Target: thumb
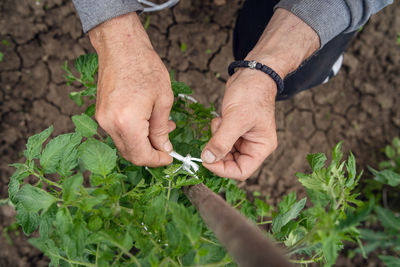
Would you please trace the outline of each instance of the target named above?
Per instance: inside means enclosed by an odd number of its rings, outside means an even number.
[[[149,123],[150,123],[149,128],[149,138],[153,147],[159,151],[170,152],[174,149],[173,148],[168,135],[171,129],[176,127],[169,122],[169,116],[172,105],[172,100],[170,104],[170,102],[156,101],[152,113]]]
[[[234,114],[228,114],[221,119],[217,118],[222,121],[215,122],[217,129],[210,140],[203,150],[201,157],[205,163],[213,163],[219,160],[224,158],[231,150],[237,140],[244,134],[249,130],[244,127],[238,121]]]

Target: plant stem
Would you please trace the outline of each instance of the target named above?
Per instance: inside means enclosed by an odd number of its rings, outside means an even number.
[[[322,256],[321,256],[317,258],[313,258],[308,260],[288,260],[292,263],[299,264],[307,264],[316,262],[320,260],[321,258],[322,260]]]
[[[62,189],[62,186],[59,184],[50,180],[49,180],[42,175],[41,175],[37,173],[33,170],[29,168],[28,167],[29,172],[33,175],[37,177],[38,179],[48,184],[49,185],[54,186],[60,189]]]
[[[214,245],[221,246],[219,244],[213,241],[203,237],[200,237],[200,239],[206,242],[210,243]]]
[[[270,221],[264,221],[257,223],[257,225],[261,225],[270,224],[272,223],[272,220],[268,220]]]
[[[80,265],[91,267],[96,267],[96,265],[94,264],[89,263],[85,262],[75,261],[76,260],[71,260],[60,255],[55,254],[50,251],[47,252],[52,256],[56,257],[65,261],[71,264],[75,264]]]
[[[243,199],[241,200],[236,204],[232,207],[235,208],[236,208],[240,206],[245,200],[246,199]]]

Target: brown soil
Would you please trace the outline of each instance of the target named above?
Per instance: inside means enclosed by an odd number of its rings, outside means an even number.
[[[344,140],[344,149],[353,151],[358,161],[358,166],[365,169],[367,165],[375,166],[381,156],[380,149],[400,133],[400,45],[395,42],[400,25],[400,1],[392,5],[373,17],[354,41],[345,55],[343,68],[336,77],[327,84],[302,93],[291,100],[277,103],[276,115],[278,131],[279,147],[265,162],[263,166],[243,185],[249,192],[258,191],[269,196],[273,204],[284,194],[294,190],[304,195],[295,177],[294,172],[309,170],[305,159],[306,153],[317,152],[329,153],[337,141]],[[83,111],[69,100],[68,93],[75,89],[66,85],[61,67],[65,60],[71,63],[80,54],[93,51],[86,35],[81,32],[81,27],[71,1],[63,0],[42,1],[4,0],[0,2],[0,40],[7,40],[8,44],[0,43],[0,51],[4,53],[4,60],[0,64],[0,156],[0,198],[6,198],[8,181],[13,169],[6,165],[20,160],[27,137],[42,130],[52,123],[55,127],[55,135],[74,129],[68,116]],[[218,109],[222,100],[227,73],[226,67],[233,60],[231,46],[235,18],[242,1],[227,0],[225,4],[214,1],[183,0],[173,9],[151,14],[148,32],[155,47],[168,67],[177,71],[177,79],[187,83],[196,90],[195,97],[204,104],[215,103]],[[47,261],[40,252],[30,246],[23,234],[10,233],[14,245],[8,244],[0,234],[0,266],[45,266]],[[15,214],[10,207],[0,206],[0,231],[13,222]],[[353,266],[348,260],[342,259],[339,266]],[[183,53],[180,48],[183,42],[188,49]],[[367,262],[358,261],[361,265],[370,266]]]

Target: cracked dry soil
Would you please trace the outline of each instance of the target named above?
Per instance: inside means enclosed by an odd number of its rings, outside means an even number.
[[[277,103],[276,113],[279,147],[264,163],[262,167],[242,186],[250,192],[257,191],[270,197],[270,202],[276,204],[281,195],[295,190],[304,195],[293,173],[300,171],[309,171],[305,157],[308,152],[329,152],[338,141],[344,140],[344,149],[354,151],[360,170],[368,165],[375,166],[382,157],[380,149],[400,133],[400,45],[396,44],[397,33],[400,28],[400,2],[397,1],[372,18],[352,43],[344,57],[344,64],[338,75],[328,83],[297,95],[294,99]],[[0,64],[0,198],[7,198],[7,183],[13,171],[7,164],[20,160],[27,137],[44,129],[51,124],[55,125],[55,135],[73,130],[69,116],[84,111],[68,99],[68,93],[77,89],[66,85],[61,67],[65,60],[70,63],[81,54],[93,51],[86,35],[82,33],[80,23],[71,2],[66,0],[18,1],[2,0],[0,6],[0,50],[4,54],[4,60]],[[185,82],[195,89],[195,97],[204,104],[213,103],[219,108],[223,97],[224,84],[228,78],[226,67],[232,60],[232,32],[237,12],[243,1],[228,0],[225,5],[217,6],[211,1],[182,0],[174,9],[150,14],[150,24],[147,30],[155,48],[169,69],[176,69],[177,79]],[[45,266],[49,262],[42,254],[27,243],[27,238],[20,232],[10,234],[15,245],[9,245],[4,237],[0,235],[0,266]],[[0,210],[0,231],[13,222],[15,214],[11,208],[2,206]],[[339,265],[352,266],[356,265],[342,258]],[[366,266],[376,266],[376,262],[361,261],[357,262]],[[183,53],[180,48],[183,42],[188,49]],[[143,22],[147,15],[142,15]]]

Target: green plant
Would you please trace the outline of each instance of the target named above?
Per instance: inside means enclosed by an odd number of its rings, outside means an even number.
[[[53,266],[191,266],[195,265],[220,266],[234,265],[231,258],[203,223],[198,214],[179,188],[202,182],[215,192],[224,195],[226,201],[259,225],[265,225],[274,239],[285,245],[293,262],[301,264],[319,262],[329,266],[334,263],[343,240],[358,241],[359,232],[356,227],[371,210],[371,203],[362,203],[356,199],[358,195],[353,193],[360,177],[356,175],[355,160],[351,153],[346,162],[342,160],[341,143],[334,148],[332,162],[326,167],[326,156],[320,153],[307,156],[312,170],[310,174],[297,174],[299,180],[307,190],[311,203],[306,209],[306,198],[297,201],[296,194],[291,193],[283,197],[276,210],[268,205],[255,194],[253,203],[248,200],[245,192],[237,187],[235,181],[218,177],[201,166],[195,178],[183,170],[179,170],[179,162],[163,168],[149,168],[136,166],[122,158],[117,151],[110,137],[99,134],[97,124],[92,118],[96,106],[90,105],[84,114],[72,116],[75,132],[55,136],[46,143],[53,131],[53,126],[29,138],[24,152],[25,162],[11,164],[16,170],[9,182],[9,199],[18,212],[17,219],[25,234],[30,235],[38,229],[39,237],[31,238],[30,242],[48,256]],[[190,103],[178,94],[192,94],[191,89],[183,83],[175,81],[171,75],[172,88],[176,98],[170,115],[178,127],[169,136],[177,153],[198,157],[211,135],[210,125],[214,109],[205,107],[198,103]],[[79,105],[83,105],[85,97],[94,98],[96,94],[95,76],[98,68],[97,55],[89,54],[78,58],[74,65],[80,76],[75,76],[67,64],[63,65],[68,83],[77,82],[85,87],[82,91],[70,93],[70,97]]]
[[[381,252],[384,251],[393,255],[380,254],[379,257],[387,266],[400,266],[400,216],[396,215],[395,210],[399,211],[398,205],[400,202],[400,138],[397,137],[392,140],[392,145],[388,145],[382,150],[388,159],[379,163],[379,171],[369,167],[370,172],[374,175],[374,179],[370,181],[364,190],[367,197],[373,197],[377,198],[377,202],[374,208],[374,212],[368,220],[371,227],[367,229],[360,229],[361,237],[365,243],[365,253],[369,253],[375,251],[379,248]],[[380,229],[376,231],[370,228]]]
[[[0,62],[2,62],[4,57],[4,55],[1,51],[0,53]]]

